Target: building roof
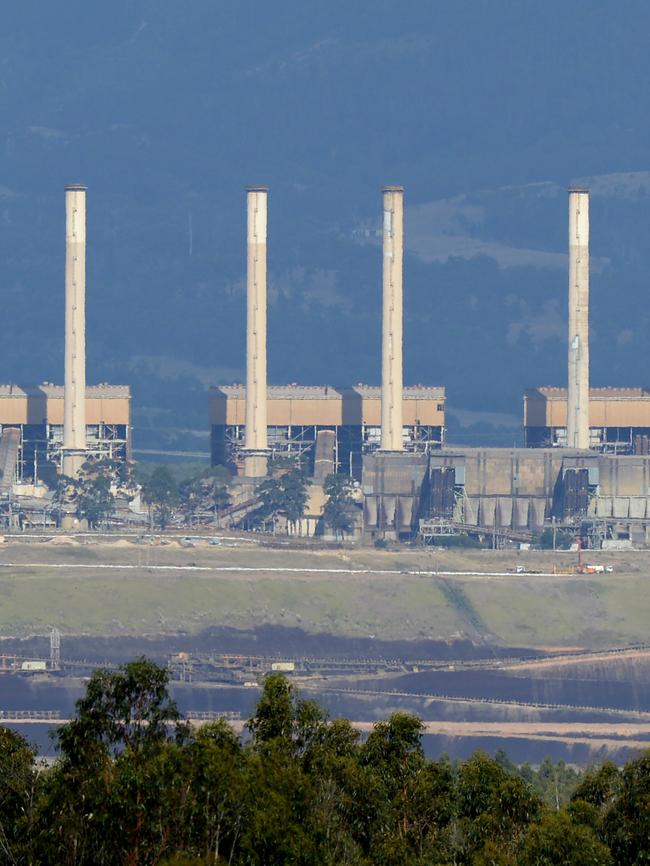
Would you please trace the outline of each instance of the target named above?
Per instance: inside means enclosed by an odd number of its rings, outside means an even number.
[[[634,400],[645,399],[650,400],[650,389],[643,387],[592,387],[589,392],[590,400]],[[567,387],[543,386],[536,388],[526,389],[525,394],[526,398],[542,397],[548,400],[567,401]]]
[[[276,399],[307,400],[337,400],[346,395],[354,394],[366,399],[381,399],[381,387],[362,384],[341,387],[324,385],[310,386],[290,384],[292,385],[271,385],[267,387],[267,398],[271,400]],[[403,400],[445,400],[445,386],[418,386],[405,386],[403,390]],[[213,386],[210,392],[220,392],[230,399],[245,399],[246,387],[242,384],[235,385]]]
[[[37,386],[31,386],[25,387],[13,384],[0,384],[0,397],[7,398],[45,397],[49,399],[64,399],[64,386],[50,383],[43,383]],[[131,395],[130,385],[113,385],[104,383],[99,385],[90,385],[86,387],[86,397],[93,399],[130,399]]]

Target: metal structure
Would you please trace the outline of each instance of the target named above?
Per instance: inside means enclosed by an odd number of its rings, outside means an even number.
[[[66,218],[65,312],[65,367],[63,457],[63,474],[72,477],[76,476],[86,459],[86,429],[85,406],[86,376],[85,327],[86,256],[86,188],[79,185],[70,185],[65,190]]]
[[[589,219],[589,192],[585,189],[570,189],[569,194],[569,237],[568,372],[567,448],[589,449]]]
[[[52,670],[59,670],[61,666],[61,635],[59,630],[55,627],[50,631],[50,665]]]
[[[14,385],[0,385],[0,472],[4,472],[0,485],[0,493],[15,482],[43,481],[52,485],[58,472],[64,472],[64,387],[45,383],[39,387],[25,388]],[[131,443],[131,395],[129,386],[117,385],[86,386],[85,397],[85,443],[84,456],[122,461],[130,459]]]
[[[643,388],[591,388],[589,394],[589,448],[605,453],[618,454],[644,454],[650,451],[650,390]],[[567,389],[554,387],[541,387],[526,390],[524,397],[524,442],[526,447],[565,447],[567,443]]]
[[[383,191],[383,300],[382,323],[382,383],[381,406],[381,449],[388,451],[403,451],[402,393],[403,385],[403,205],[404,190],[399,186],[386,186]]]
[[[526,541],[550,524],[577,532],[583,520],[598,520],[613,539],[632,539],[635,544],[650,544],[650,455],[609,455],[575,449],[499,449],[447,448],[431,453],[420,489],[415,491],[419,504],[419,517],[424,520],[429,536],[435,524],[447,524],[469,533]],[[381,494],[384,500],[409,493],[400,479],[406,477],[406,465],[400,468],[400,476],[394,480],[386,471],[378,472],[370,465],[370,473],[364,473],[365,510],[369,512],[369,500]],[[381,529],[379,502],[364,526],[368,536]],[[420,465],[413,460],[412,471],[420,471]]]
[[[0,436],[0,495],[9,495],[17,472],[21,441],[20,430],[16,428],[7,428],[5,432]]]
[[[267,387],[267,440],[270,453],[279,456],[302,458],[309,468],[313,467],[316,441],[319,431],[334,431],[333,456],[336,471],[361,479],[362,456],[381,448],[381,388],[364,385],[340,388],[329,386],[303,386],[291,385]],[[245,454],[246,389],[241,385],[213,387],[210,393],[212,463],[236,467],[243,475]],[[406,451],[425,453],[443,446],[445,433],[445,390],[441,387],[416,386],[403,388],[401,440]]]
[[[267,208],[268,191],[265,187],[250,187],[247,192],[247,281],[246,392],[245,473],[247,477],[260,477],[267,474],[267,409],[266,405],[267,379],[266,343],[267,319]]]

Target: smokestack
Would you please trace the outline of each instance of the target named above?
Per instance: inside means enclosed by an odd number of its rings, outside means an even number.
[[[259,477],[267,474],[267,371],[266,356],[267,303],[267,207],[268,191],[266,187],[256,186],[247,188],[247,326],[245,450],[245,476]]]
[[[589,192],[585,189],[569,189],[569,319],[567,432],[567,446],[571,448],[589,449],[589,234]]]
[[[85,403],[86,381],[85,330],[86,238],[86,187],[78,185],[68,185],[65,190],[66,212],[66,262],[65,285],[65,353],[63,474],[73,477],[77,475],[86,458],[86,418]]]
[[[383,190],[384,217],[383,222],[383,304],[382,327],[382,381],[381,404],[381,450],[398,451],[403,450],[402,394],[403,384],[402,361],[403,297],[402,269],[403,263],[403,203],[404,191],[402,186],[386,186]]]

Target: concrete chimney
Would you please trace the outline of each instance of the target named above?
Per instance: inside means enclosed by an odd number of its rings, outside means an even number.
[[[567,448],[589,449],[589,258],[589,192],[585,189],[569,189],[569,299],[568,372],[567,439]]]
[[[77,475],[86,458],[86,410],[85,403],[86,381],[85,326],[86,245],[86,187],[71,184],[65,189],[66,212],[66,261],[65,284],[65,367],[64,402],[63,474],[72,477]]]
[[[386,186],[383,190],[383,300],[382,327],[382,380],[381,403],[381,450],[398,451],[403,450],[402,392],[403,388],[402,355],[403,331],[403,203],[404,191],[402,186]]]
[[[245,448],[244,455],[246,477],[261,477],[267,474],[267,363],[266,359],[267,345],[267,207],[268,191],[266,187],[256,186],[247,188],[247,323]]]

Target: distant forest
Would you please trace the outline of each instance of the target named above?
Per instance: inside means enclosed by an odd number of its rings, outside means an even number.
[[[426,759],[422,746],[423,723],[415,716],[399,712],[377,724],[365,740],[346,719],[329,719],[316,703],[300,699],[289,682],[277,673],[266,677],[258,704],[242,738],[224,721],[193,728],[183,720],[169,694],[167,671],[142,658],[114,671],[98,670],[92,677],[72,719],[55,733],[60,759],[46,769],[24,739],[9,729],[0,728],[0,864],[40,864],[56,866],[105,866],[229,864],[235,866],[466,866],[631,866],[650,863],[650,752],[619,769],[609,762],[583,773],[545,761],[540,768],[515,767],[502,752],[492,758],[478,752],[464,762]]]

